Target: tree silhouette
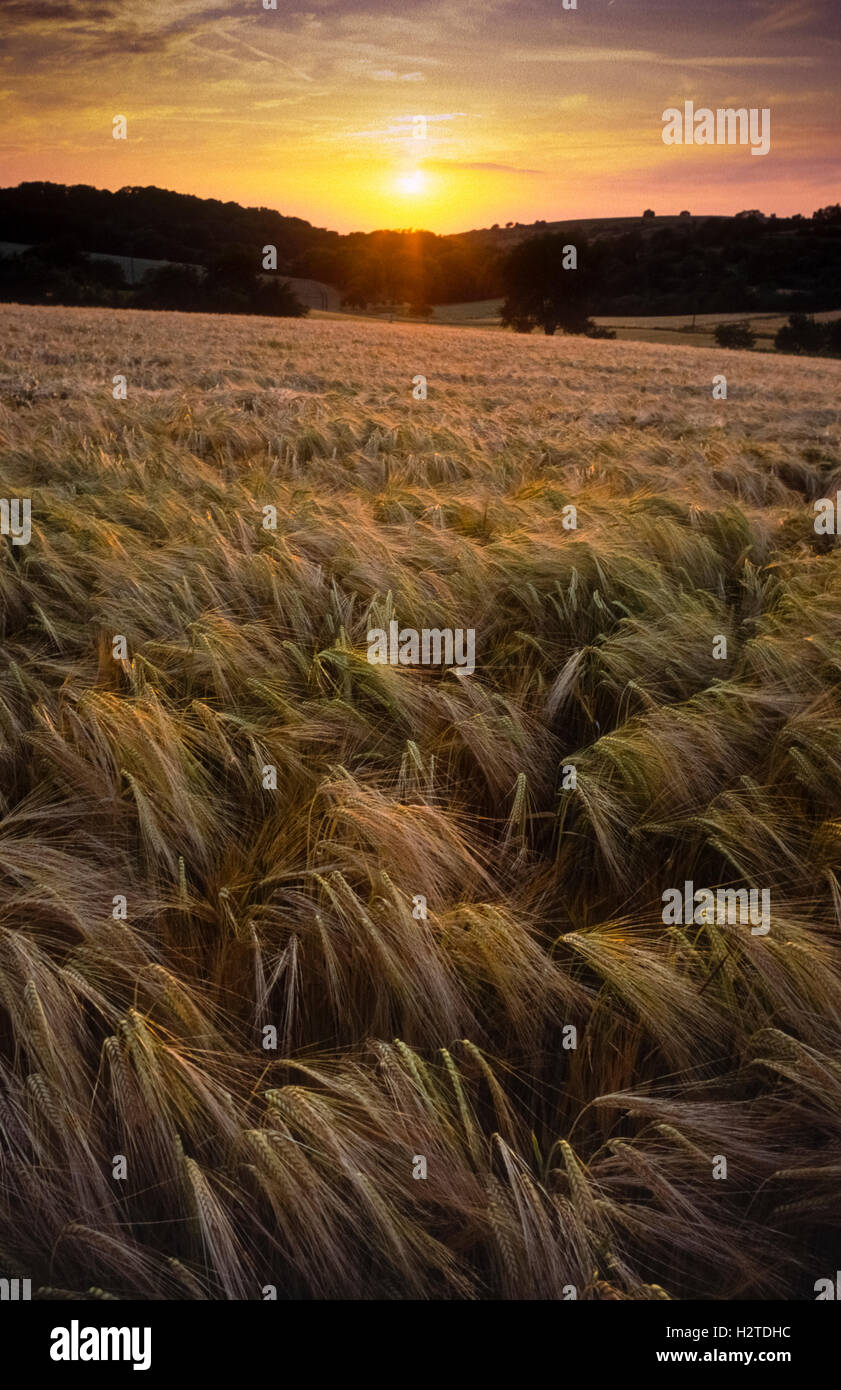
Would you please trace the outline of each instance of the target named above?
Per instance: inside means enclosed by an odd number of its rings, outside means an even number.
[[[779,329],[775,337],[775,348],[779,351],[800,355],[818,356],[823,355],[838,355],[841,351],[841,330],[838,322],[824,323],[817,322],[813,316],[800,313],[795,313],[790,316],[786,324]]]
[[[502,323],[519,331],[527,331],[540,326],[548,336],[560,328],[567,333],[586,333],[589,326],[590,307],[594,288],[592,271],[588,266],[589,250],[581,238],[574,249],[563,234],[549,234],[524,241],[511,252],[502,265],[502,277],[506,295],[502,310]],[[571,265],[573,248],[578,262],[575,269]]]
[[[746,320],[745,322],[723,323],[716,326],[714,334],[718,346],[728,349],[752,349],[755,345],[756,337],[749,324]]]

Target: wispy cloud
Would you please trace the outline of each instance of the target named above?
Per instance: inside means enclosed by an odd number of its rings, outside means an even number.
[[[547,171],[519,167],[505,163],[459,160],[432,159],[423,161],[423,167],[432,170],[442,171],[455,170],[463,171],[502,172],[519,175],[534,176],[545,176]]]
[[[346,132],[342,132],[339,138],[346,139],[350,138],[367,139],[409,139],[413,137],[415,114],[398,118],[398,122],[383,129],[361,130]],[[441,114],[425,114],[424,119],[429,126],[454,120],[467,114],[463,112]]]
[[[635,49],[616,49],[593,47],[519,49],[511,55],[516,62],[583,64],[617,64],[654,67],[661,66],[676,66],[689,69],[694,68],[806,67],[813,65],[814,59],[807,56],[756,55],[744,56],[727,55],[715,56],[668,55],[651,50]]]
[[[280,58],[276,54],[268,53],[249,43],[238,34],[220,28],[219,32],[221,36],[239,44],[248,52],[262,61],[272,64],[279,64],[305,82],[312,82],[313,78],[298,67]]]
[[[391,69],[376,69],[367,74],[372,80],[383,82],[415,82],[424,80],[424,75],[420,72],[399,73]]]
[[[87,0],[53,0],[47,13],[40,11],[28,0],[3,0],[3,24],[7,33],[16,28],[27,28],[37,24],[49,23],[53,25],[60,23],[74,24],[81,23],[86,25],[103,23],[116,17],[119,12],[119,5],[104,3],[91,3]]]
[[[839,24],[839,14],[836,0],[792,0],[782,4],[779,0],[759,0],[762,11],[756,18],[750,17],[750,28],[755,35],[785,34],[793,31],[822,33],[825,37],[829,37],[831,28],[835,28],[837,36]]]

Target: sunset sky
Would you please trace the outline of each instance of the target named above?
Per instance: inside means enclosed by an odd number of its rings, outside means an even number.
[[[41,179],[111,188],[147,184],[277,209],[341,231],[413,226],[449,233],[513,220],[638,215],[649,205],[659,212],[731,213],[750,206],[784,215],[839,201],[841,6],[836,0],[580,0],[574,12],[557,0],[333,0],[305,10],[283,0],[267,11],[262,0],[3,0],[0,4],[0,185]],[[771,152],[754,158],[747,147],[666,147],[662,141],[662,111],[689,99],[701,106],[771,107]],[[112,139],[112,118],[127,117],[128,140]],[[427,139],[413,138],[413,116],[425,115]]]

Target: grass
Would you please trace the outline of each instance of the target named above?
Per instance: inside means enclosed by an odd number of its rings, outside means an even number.
[[[265,1285],[301,1298],[806,1298],[839,1261],[841,973],[841,551],[813,531],[812,501],[839,488],[838,363],[641,345],[358,322],[300,322],[3,306],[0,399],[3,495],[32,498],[33,539],[0,555],[0,1267],[53,1297],[260,1299]],[[365,634],[394,612],[404,626],[476,628],[476,675],[369,666]],[[682,882],[771,888],[773,927],[766,938],[738,926],[664,926],[660,895]],[[712,377],[727,371],[729,400],[712,400]],[[411,399],[415,374],[428,377],[428,401]],[[128,400],[112,400],[113,375],[127,376]],[[728,636],[728,660],[712,659],[714,635]],[[561,527],[566,504],[578,507],[578,530]],[[262,528],[265,505],[278,507],[277,531]],[[277,790],[263,790],[264,765],[277,767]],[[114,635],[126,636],[127,660],[112,657]]]
[[[614,330],[618,341],[641,342],[671,346],[692,346],[716,349],[714,330],[719,323],[747,322],[757,338],[755,351],[773,352],[775,334],[787,321],[788,315],[762,314],[697,314],[695,327],[691,315],[655,316],[602,316],[595,319],[597,324]],[[503,299],[491,299],[472,303],[436,306],[433,322],[502,330],[500,316]],[[840,310],[817,313],[813,316],[820,322],[833,320],[841,316]]]

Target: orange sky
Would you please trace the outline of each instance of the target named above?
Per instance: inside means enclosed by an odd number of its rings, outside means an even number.
[[[839,77],[841,70],[841,5],[833,0],[587,0],[566,11],[561,0],[401,0],[401,7],[376,0],[336,0],[305,11],[280,0],[272,11],[259,0],[50,0],[1,0],[0,22],[6,41],[0,57],[1,185],[41,179],[111,188],[146,184],[272,208],[342,231],[415,225],[446,233],[508,221],[639,214],[648,205],[660,212],[731,213],[750,206],[782,215],[839,201]],[[771,152],[758,158],[745,147],[666,147],[662,140],[662,111],[690,99],[703,106],[771,107]],[[128,140],[112,139],[112,117],[127,116]],[[413,117],[426,119],[426,139],[413,138]]]

